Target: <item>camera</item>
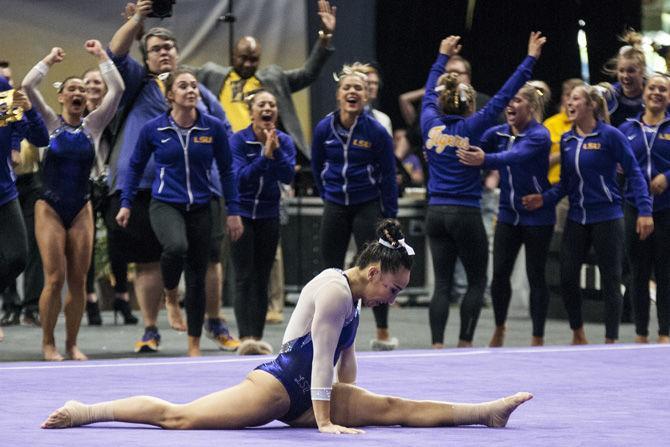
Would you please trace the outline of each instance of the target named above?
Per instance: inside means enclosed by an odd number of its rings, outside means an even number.
[[[148,17],[154,17],[163,19],[172,16],[172,8],[176,1],[177,0],[153,0],[152,9]]]

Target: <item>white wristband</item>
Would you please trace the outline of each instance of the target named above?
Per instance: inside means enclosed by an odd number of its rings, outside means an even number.
[[[310,392],[311,394],[311,400],[329,401],[331,400],[331,396],[332,388],[311,388]]]

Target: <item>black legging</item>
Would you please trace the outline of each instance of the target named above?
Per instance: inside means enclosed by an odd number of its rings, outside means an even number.
[[[151,226],[163,249],[160,261],[163,282],[166,289],[173,289],[177,287],[185,264],[187,272],[186,278],[186,289],[185,306],[187,314],[188,336],[200,337],[204,320],[206,298],[205,293],[205,283],[209,254],[209,247],[211,227],[210,204],[192,206],[188,211],[184,205],[170,204],[153,199],[150,205]]]
[[[543,337],[549,301],[549,291],[546,283],[545,268],[550,244],[553,233],[553,225],[543,226],[534,226],[514,225],[498,222],[495,229],[493,260],[493,276],[491,284],[491,293],[496,325],[501,326],[505,324],[512,293],[510,280],[518,253],[523,244],[525,248],[526,264],[526,271],[530,287],[530,312],[533,325],[532,335],[536,337]]]
[[[2,291],[14,283],[15,280],[25,268],[27,263],[28,255],[27,234],[18,200],[14,199],[0,206],[0,291]]]
[[[244,231],[240,239],[232,243],[232,259],[235,267],[236,287],[236,295],[234,305],[234,309],[240,337],[251,337],[262,339],[268,306],[268,285],[271,271],[279,239],[279,218],[259,219],[253,219],[242,217]]]
[[[648,330],[650,314],[649,280],[654,272],[656,281],[656,304],[659,328],[658,334],[662,336],[670,336],[670,208],[653,213],[654,225],[654,231],[646,240],[641,241],[636,231],[636,223],[638,216],[638,210],[628,203],[624,206],[625,218],[625,232],[626,252],[630,266],[632,279],[631,288],[636,334],[642,336],[648,336]]]
[[[596,253],[596,258],[601,277],[601,292],[605,305],[605,313],[606,339],[617,339],[622,305],[621,284],[624,230],[623,229],[623,219],[617,219],[591,224],[583,225],[568,219],[564,230],[560,252],[561,292],[569,318],[571,330],[579,329],[583,326],[582,307],[582,300],[580,286],[580,276],[582,265],[586,259],[589,250],[592,244]]]
[[[340,205],[329,202],[324,202],[324,210],[321,224],[320,237],[320,245],[324,268],[345,268],[344,263],[350,239],[352,232],[358,253],[362,251],[365,243],[376,240],[375,224],[382,217],[378,199],[366,203],[348,206]],[[389,304],[381,304],[373,308],[377,329],[388,329]]]
[[[449,301],[456,258],[460,258],[465,269],[468,283],[468,289],[462,300],[460,311],[461,324],[459,336],[459,340],[472,341],[483,302],[487,279],[488,241],[479,208],[456,206],[429,206],[426,219],[426,231],[432,256],[435,281],[435,287],[429,309],[432,343],[444,343],[444,333],[449,314]]]

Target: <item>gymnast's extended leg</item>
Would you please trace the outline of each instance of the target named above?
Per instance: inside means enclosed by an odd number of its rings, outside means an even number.
[[[357,386],[337,383],[333,387],[331,403],[331,416],[333,423],[347,427],[376,426],[389,426],[396,425],[416,427],[428,427],[470,425],[485,425],[491,427],[504,427],[513,411],[520,405],[532,398],[532,394],[524,392],[493,401],[476,404],[466,404],[437,401],[413,400],[375,394]],[[295,426],[316,426],[313,411],[310,410],[289,424]]]
[[[62,407],[52,413],[42,424],[42,428],[66,428],[98,422],[113,421],[148,424],[168,429],[238,429],[246,427],[262,425],[281,417],[288,411],[290,403],[288,395],[280,382],[267,372],[254,370],[242,382],[232,387],[208,395],[186,404],[174,404],[151,396],[138,396],[91,405],[87,405],[74,401],[69,401]]]

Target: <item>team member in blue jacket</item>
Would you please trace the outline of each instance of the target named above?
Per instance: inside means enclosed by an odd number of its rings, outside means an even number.
[[[180,68],[170,73],[165,82],[166,98],[172,107],[170,111],[150,121],[142,128],[135,151],[130,161],[128,174],[121,196],[121,207],[116,220],[123,227],[127,226],[130,215],[130,208],[149,158],[153,155],[155,171],[150,209],[150,216],[152,228],[162,246],[161,269],[166,295],[171,300],[176,300],[178,282],[185,264],[188,272],[186,276],[187,284],[186,305],[188,325],[188,354],[193,357],[200,354],[200,337],[204,320],[205,306],[205,277],[207,268],[211,230],[210,202],[213,194],[210,184],[212,161],[216,160],[220,173],[229,216],[239,221],[239,202],[226,131],[220,120],[197,110],[196,106],[199,98],[198,84],[192,70]],[[232,231],[242,232],[241,221]],[[232,239],[237,239],[240,234],[231,234]]]
[[[168,29],[156,27],[143,32],[144,21],[152,9],[152,0],[138,0],[136,4],[130,3],[127,12],[133,14],[116,32],[110,42],[108,52],[122,75],[126,88],[115,128],[115,137],[110,160],[110,203],[105,220],[108,228],[110,258],[123,262],[135,262],[136,268],[135,288],[141,308],[145,330],[142,339],[134,344],[136,352],[156,351],[160,342],[160,335],[156,326],[158,314],[163,297],[159,261],[162,249],[151,227],[149,215],[150,191],[155,170],[152,158],[147,164],[134,205],[133,217],[125,229],[118,227],[115,218],[120,206],[120,192],[124,184],[129,162],[142,126],[148,121],[166,112],[168,108],[163,92],[165,88],[161,77],[176,68],[179,55],[178,43],[174,34]],[[215,339],[221,349],[232,350],[238,342],[230,337],[218,314],[220,310],[221,270],[220,256],[224,225],[220,213],[215,210],[219,203],[218,196],[212,202],[213,232],[210,247],[210,264],[207,277],[207,334]],[[203,86],[199,85],[201,100],[198,104],[199,111],[219,118],[228,126],[225,114],[216,97]],[[169,324],[176,330],[187,330],[177,301],[166,303]],[[137,61],[128,54],[139,33],[143,33],[139,48],[143,57],[141,61]],[[211,178],[213,187],[220,198],[220,189],[214,165]],[[226,220],[227,231],[238,221]]]
[[[660,343],[670,343],[670,193],[668,186],[670,175],[670,115],[666,111],[670,101],[670,79],[664,75],[655,74],[648,79],[644,92],[645,113],[635,119],[629,119],[619,128],[628,139],[648,187],[652,193],[653,207],[654,232],[646,240],[641,240],[636,232],[636,224],[639,212],[635,205],[635,191],[631,188],[626,189],[624,211],[626,250],[632,274],[631,290],[636,330],[636,342],[647,343],[650,307],[649,282],[652,272],[655,272],[656,286],[656,303],[659,327],[658,334]]]
[[[611,96],[608,101],[608,109],[611,125],[617,127],[624,123],[627,118],[634,118],[644,111],[642,94],[645,82],[645,74],[647,69],[646,60],[642,46],[642,36],[637,32],[629,30],[620,38],[627,44],[621,47],[617,55],[609,61],[605,68],[606,72],[616,76],[617,82],[612,85]]]
[[[494,241],[493,279],[491,285],[491,293],[496,323],[496,327],[489,346],[498,347],[503,346],[506,319],[512,292],[510,279],[519,250],[524,244],[526,255],[526,271],[530,286],[530,311],[533,324],[531,346],[543,346],[544,329],[549,301],[549,293],[545,278],[545,267],[555,220],[554,206],[546,205],[537,211],[528,211],[522,206],[521,198],[527,194],[540,193],[549,189],[548,173],[551,142],[548,130],[541,124],[546,93],[533,83],[526,83],[508,104],[505,110],[507,123],[489,129],[482,138],[481,146],[487,153],[475,146],[465,149],[458,149],[457,154],[461,162],[469,166],[481,166],[487,169],[497,169],[500,173],[500,201]]]
[[[429,197],[426,227],[433,260],[435,276],[435,287],[429,311],[433,348],[443,348],[445,327],[449,314],[449,297],[456,258],[460,258],[465,268],[469,286],[461,305],[461,326],[458,347],[471,346],[485,291],[488,256],[488,243],[480,211],[481,184],[479,168],[461,164],[456,153],[458,149],[466,149],[472,144],[477,144],[484,131],[496,124],[497,117],[519,89],[530,79],[532,68],[546,40],[538,31],[529,36],[528,55],[498,93],[487,103],[486,107],[475,113],[475,91],[470,85],[460,82],[456,73],[444,74],[448,58],[460,52],[459,36],[450,36],[441,41],[438,58],[431,69],[426,85],[421,116],[421,126],[428,163],[429,173],[428,189]]]
[[[583,326],[579,277],[582,263],[586,260],[590,245],[594,247],[602,280],[602,292],[605,304],[606,343],[613,343],[617,339],[622,306],[621,281],[623,250],[623,214],[619,189],[616,179],[616,167],[618,162],[622,167],[634,194],[639,214],[635,229],[643,241],[653,230],[653,221],[651,217],[651,203],[645,182],[627,140],[619,130],[609,125],[606,104],[601,91],[596,87],[586,85],[576,87],[572,92],[567,105],[567,113],[574,123],[573,128],[564,134],[561,141],[561,180],[553,188],[540,194],[532,194],[523,198],[524,205],[530,210],[557,203],[565,195],[569,196],[570,207],[563,236],[560,256],[561,272],[561,291],[573,332],[572,344],[587,344]]]
[[[395,162],[391,137],[382,125],[371,115],[364,111],[368,101],[367,75],[357,69],[360,64],[344,66],[338,77],[338,85],[336,97],[338,109],[328,115],[317,124],[313,137],[311,164],[316,187],[324,202],[324,207],[320,235],[320,246],[324,267],[343,268],[346,252],[352,232],[358,251],[362,250],[364,244],[375,239],[373,223],[380,217],[396,217],[398,208],[398,192],[395,176]],[[388,305],[382,304],[373,309],[377,328],[377,338],[371,342],[374,350],[392,350],[398,345],[397,339],[390,337],[388,329]]]
[[[28,256],[28,246],[26,229],[18,201],[18,193],[15,183],[15,177],[11,164],[12,150],[18,154],[21,139],[26,138],[32,143],[38,146],[46,146],[49,141],[48,131],[40,115],[33,107],[27,96],[21,91],[12,89],[11,85],[4,77],[0,76],[0,161],[0,219],[0,285],[0,290],[4,290],[8,286],[13,283],[15,279],[25,268]],[[0,330],[0,341],[3,334]]]
[[[258,340],[262,338],[268,304],[268,289],[269,277],[279,239],[279,219],[280,183],[287,184],[292,183],[296,158],[296,148],[290,136],[276,129],[278,108],[275,96],[266,90],[259,90],[249,99],[252,125],[236,133],[231,140],[231,148],[233,156],[233,168],[236,173],[240,198],[240,213],[244,227],[243,236],[232,245],[232,258],[235,265],[236,287],[235,313],[240,339],[252,338]]]

